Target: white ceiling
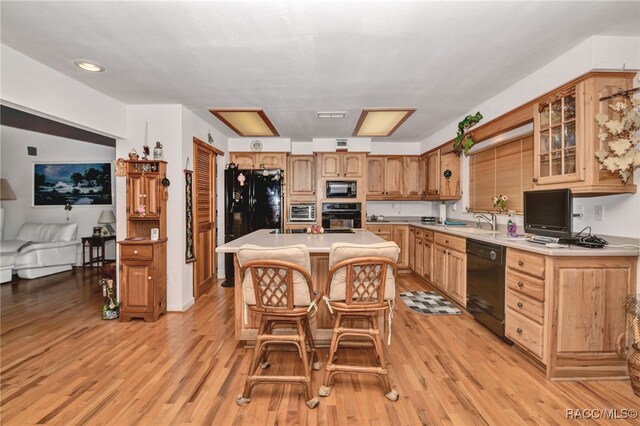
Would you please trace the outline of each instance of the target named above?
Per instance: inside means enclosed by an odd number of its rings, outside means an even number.
[[[127,104],[183,104],[230,136],[236,136],[206,111],[213,107],[263,107],[282,136],[300,142],[316,137],[350,137],[362,107],[415,107],[419,109],[388,141],[420,141],[519,80],[592,35],[640,35],[640,2],[514,2],[292,1],[267,1],[173,2],[1,2],[1,41],[9,46],[81,82]],[[107,71],[96,75],[76,69],[72,63],[76,59],[90,59],[107,67]],[[317,120],[316,111],[347,110],[346,120]]]

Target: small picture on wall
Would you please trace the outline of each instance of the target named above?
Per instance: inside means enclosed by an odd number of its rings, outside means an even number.
[[[34,163],[33,184],[34,191],[33,196],[33,206],[64,205],[68,204],[75,205],[113,205],[111,163],[88,163]]]

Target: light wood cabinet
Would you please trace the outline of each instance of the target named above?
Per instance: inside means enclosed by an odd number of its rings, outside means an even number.
[[[286,169],[287,157],[287,153],[279,152],[261,152],[257,153],[249,152],[232,152],[230,155],[230,161],[236,164],[239,169],[257,169],[261,168],[276,169]]]
[[[409,268],[412,271],[416,270],[415,269],[415,244],[416,238],[415,234],[416,228],[410,225],[409,230],[409,256],[408,260]]]
[[[467,239],[438,232],[435,232],[434,236],[433,279],[433,283],[442,291],[461,305],[466,307],[466,240]]]
[[[416,230],[415,237],[415,244],[414,249],[415,255],[414,264],[415,268],[414,271],[419,277],[423,277],[424,271],[424,235],[422,230]]]
[[[423,278],[432,283],[433,265],[433,253],[434,247],[433,240],[430,240],[427,235],[423,238],[422,259],[422,274]]]
[[[403,160],[403,174],[402,172],[403,179],[402,192],[403,198],[409,198],[418,199],[420,198],[422,189],[421,184],[421,169],[420,157],[416,156],[406,156]]]
[[[315,157],[312,155],[291,155],[288,160],[287,174],[284,176],[287,180],[287,190],[290,197],[304,197],[315,196],[316,191],[315,174]]]
[[[429,171],[428,162],[428,155],[424,154],[419,157],[419,164],[420,162],[419,169],[420,174],[419,177],[419,185],[420,195],[423,199],[427,195],[428,179],[428,169]]]
[[[366,196],[368,200],[396,199],[401,197],[403,193],[403,186],[404,166],[403,157],[373,156],[367,157],[367,189]]]
[[[397,264],[399,268],[407,269],[409,265],[409,225],[394,225],[392,231],[392,239],[400,248],[400,252]]]
[[[373,233],[387,241],[392,241],[396,243],[400,249],[399,257],[397,263],[399,269],[405,269],[409,267],[409,242],[410,238],[409,227],[408,225],[393,225],[387,224],[383,225],[375,224],[368,224],[366,227],[368,231]]]
[[[365,154],[361,153],[320,153],[320,176],[329,178],[334,177],[342,177],[359,178],[363,176],[364,163],[365,159]]]
[[[570,188],[577,195],[600,195],[622,193],[636,193],[636,186],[631,177],[625,185],[619,177],[602,168],[595,157],[595,152],[603,148],[608,150],[607,141],[601,143],[598,137],[600,131],[594,119],[595,115],[602,112],[609,115],[611,111],[609,106],[621,100],[618,98],[600,100],[601,98],[618,92],[621,87],[629,87],[633,73],[600,73],[573,84],[564,86],[544,97],[533,105],[534,129],[534,179],[536,189]]]
[[[426,154],[424,160],[426,164],[426,193],[422,198],[426,200],[449,200],[460,199],[461,195],[461,159],[453,152],[443,152],[440,148]]]
[[[132,318],[141,318],[147,321],[156,321],[161,314],[166,312],[166,202],[168,198],[168,188],[162,185],[162,180],[166,175],[166,161],[127,161],[127,195],[126,199],[127,223],[127,239],[118,242],[120,250],[120,300],[121,304],[120,321],[128,321]],[[152,241],[150,236],[152,228],[158,228],[160,240]]]
[[[412,199],[416,200],[421,199],[420,168],[420,158],[417,156],[367,156],[367,189],[366,196],[368,200],[395,200]]]
[[[612,379],[627,376],[626,359],[629,344],[627,337],[627,321],[621,303],[624,296],[636,293],[636,276],[637,260],[632,257],[552,257],[509,248],[507,252],[507,284],[505,334],[516,344],[545,365],[547,378],[565,380],[592,379]]]

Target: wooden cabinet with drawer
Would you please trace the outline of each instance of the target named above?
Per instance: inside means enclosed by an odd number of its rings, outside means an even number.
[[[435,232],[434,237],[433,260],[433,283],[439,288],[462,306],[466,306],[466,239],[445,233]]]
[[[368,224],[366,229],[387,241],[394,241],[400,247],[400,252],[397,263],[399,269],[405,269],[409,267],[409,238],[410,240],[409,225],[376,224]]]
[[[133,318],[141,318],[147,321],[156,321],[161,314],[166,312],[166,239],[157,241],[143,240],[144,241],[126,240],[120,242],[120,288],[121,302],[120,321],[128,321]]]
[[[509,248],[507,254],[507,269],[506,276],[507,286],[505,332],[506,336],[540,360],[544,361],[544,330],[545,318],[544,314],[545,286],[544,276],[545,270],[545,257],[542,255]]]

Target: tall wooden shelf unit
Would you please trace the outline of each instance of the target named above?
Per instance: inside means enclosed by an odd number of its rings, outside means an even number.
[[[166,260],[167,255],[166,218],[166,204],[168,197],[168,187],[161,185],[166,175],[166,162],[154,160],[127,161],[126,192],[127,239],[117,242],[120,246],[120,284],[121,304],[120,321],[128,321],[133,318],[141,318],[147,321],[156,321],[161,314],[166,313]],[[159,229],[159,240],[149,239],[153,228]]]

